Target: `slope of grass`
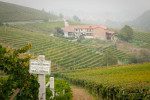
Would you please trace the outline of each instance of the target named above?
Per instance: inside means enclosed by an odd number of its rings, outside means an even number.
[[[59,21],[55,22],[50,22],[36,23],[32,24],[18,25],[11,26],[13,27],[28,31],[33,31],[31,32],[35,31],[33,32],[38,32],[50,34],[55,32],[56,30],[55,29],[56,27],[60,27],[60,28],[64,27],[64,22],[62,21]]]
[[[1,2],[0,0],[0,22],[5,22],[18,21],[22,21],[37,20],[45,20],[52,19],[56,19],[59,18],[55,15],[46,13],[46,12],[38,10],[31,8],[21,6],[9,3]]]
[[[150,99],[150,63],[145,63],[143,64],[131,65],[119,66],[109,67],[97,68],[83,69],[69,72],[63,73],[63,76],[71,82],[75,84],[80,85],[84,87],[86,87],[90,89],[94,92],[98,94],[100,93],[104,96],[112,98],[129,99],[144,99],[144,98],[148,100],[149,97]]]

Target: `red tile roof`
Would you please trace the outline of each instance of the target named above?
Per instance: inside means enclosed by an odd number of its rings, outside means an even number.
[[[65,33],[66,32],[74,32],[76,28],[77,29],[95,29],[100,28],[106,30],[108,28],[106,26],[100,25],[73,25],[75,26],[71,25],[64,28]]]

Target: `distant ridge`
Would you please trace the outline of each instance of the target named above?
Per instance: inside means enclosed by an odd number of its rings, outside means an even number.
[[[149,10],[145,12],[140,16],[133,21],[131,22],[132,26],[137,27],[135,28],[141,29],[146,31],[150,31],[150,10]]]
[[[18,21],[22,21],[37,20],[44,20],[53,19],[57,19],[58,17],[58,16],[48,13],[44,11],[39,10],[31,8],[18,5],[9,3],[3,2],[0,1],[0,22],[9,22]]]

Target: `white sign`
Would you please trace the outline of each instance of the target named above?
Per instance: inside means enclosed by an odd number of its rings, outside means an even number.
[[[35,60],[31,59],[30,62],[30,64],[29,73],[36,74],[50,74],[50,61],[42,60]]]

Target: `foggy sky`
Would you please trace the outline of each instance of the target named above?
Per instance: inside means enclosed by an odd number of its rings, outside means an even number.
[[[99,18],[105,20],[118,20],[120,21],[125,20],[123,21],[131,20],[137,17],[145,11],[149,10],[150,8],[150,0],[0,0],[1,1],[13,3],[21,5],[38,9],[42,9],[43,8],[47,11],[51,11],[59,13],[62,13],[69,16],[77,15],[82,18],[89,19],[94,19]]]

